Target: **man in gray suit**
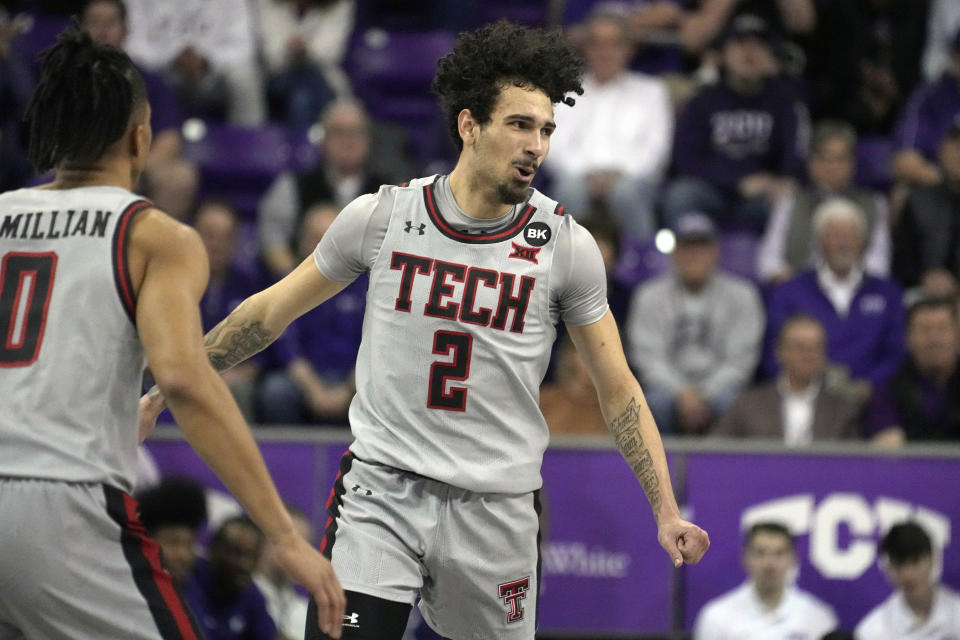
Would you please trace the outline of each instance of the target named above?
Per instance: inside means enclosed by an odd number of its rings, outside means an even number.
[[[812,316],[794,315],[784,324],[779,334],[776,354],[782,371],[777,378],[754,387],[741,394],[711,431],[711,435],[775,439],[783,441],[787,446],[802,446],[814,441],[858,438],[860,431],[858,403],[851,398],[831,389],[825,384],[826,358],[826,335],[822,324]]]

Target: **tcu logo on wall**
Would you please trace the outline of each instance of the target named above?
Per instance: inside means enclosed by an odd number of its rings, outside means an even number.
[[[817,504],[813,494],[797,494],[758,504],[746,509],[741,516],[741,529],[745,530],[759,522],[774,521],[783,522],[794,536],[809,534],[809,561],[824,577],[832,579],[858,579],[876,561],[878,540],[896,523],[911,519],[917,522],[929,533],[934,547],[935,563],[939,566],[943,550],[949,545],[951,536],[951,521],[945,514],[892,497],[879,496],[871,504],[860,494],[838,492],[826,496]],[[841,529],[848,531],[849,540],[841,544]]]
[[[521,601],[526,597],[526,593],[529,587],[529,577],[523,578],[498,585],[499,596],[507,606],[508,610],[507,617],[507,622],[516,622],[523,619],[524,613]]]

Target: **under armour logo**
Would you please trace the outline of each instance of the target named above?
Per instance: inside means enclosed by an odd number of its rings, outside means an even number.
[[[415,229],[418,233],[418,235],[424,235],[426,226],[423,222],[418,227],[414,227],[412,221],[408,220],[405,224],[406,224],[404,231],[408,233]]]
[[[526,592],[529,587],[529,576],[521,579],[498,585],[499,596],[509,608],[507,615],[507,621],[512,623],[523,619],[524,611],[520,601],[526,597]]]
[[[343,626],[346,626],[355,628],[359,628],[359,613],[355,612],[348,615],[343,615],[344,619]]]
[[[541,248],[528,247],[519,245],[516,243],[512,242],[513,252],[507,257],[512,258],[516,258],[528,261],[538,265],[537,255]]]
[[[355,493],[363,492],[367,496],[373,495],[371,490],[363,488],[358,484],[355,484],[351,490]]]

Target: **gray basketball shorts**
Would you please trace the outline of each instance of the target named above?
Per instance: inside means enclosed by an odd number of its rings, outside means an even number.
[[[536,630],[539,583],[539,491],[520,495],[472,492],[388,466],[362,461],[348,451],[341,459],[340,470],[328,503],[329,518],[320,550],[329,558],[344,589],[398,602],[413,604],[420,598],[419,607],[427,623],[440,635],[458,640],[533,639]]]
[[[147,536],[136,514],[137,502],[126,493],[106,485],[0,477],[0,640],[74,640],[82,638],[105,640],[203,640],[192,616],[161,564],[158,545]]]

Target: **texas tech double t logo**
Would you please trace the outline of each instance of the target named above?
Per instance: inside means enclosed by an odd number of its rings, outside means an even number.
[[[526,597],[526,593],[529,587],[529,576],[521,579],[501,584],[498,586],[499,596],[507,606],[508,610],[507,617],[507,622],[516,622],[523,619],[524,613],[521,601]]]

